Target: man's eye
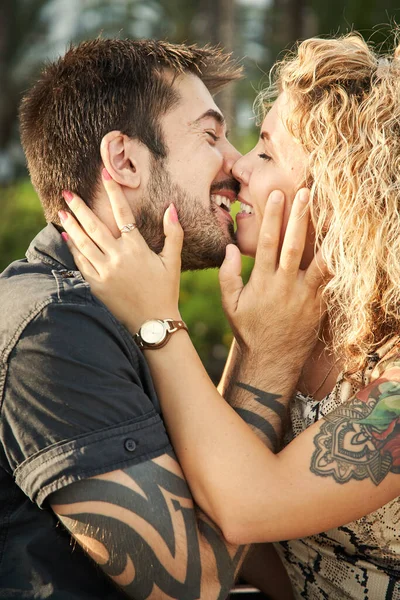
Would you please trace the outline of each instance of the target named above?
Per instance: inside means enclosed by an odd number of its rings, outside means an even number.
[[[206,132],[213,140],[215,142],[219,140],[219,137],[212,131],[206,131]]]
[[[257,155],[262,159],[267,161],[272,160],[270,156],[264,153],[261,153]]]

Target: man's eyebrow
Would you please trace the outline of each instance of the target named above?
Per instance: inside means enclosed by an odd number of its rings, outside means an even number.
[[[264,141],[270,141],[270,134],[266,131],[261,131],[260,135],[260,139],[262,139]]]
[[[219,112],[213,109],[209,109],[194,121],[193,122],[192,124],[197,125],[201,121],[207,118],[213,118],[219,125],[223,126],[226,124],[224,116]]]

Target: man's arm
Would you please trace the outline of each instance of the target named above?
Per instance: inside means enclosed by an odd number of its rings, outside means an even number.
[[[240,350],[238,343],[234,340],[231,346],[228,358],[218,389],[220,393],[265,444],[270,449],[275,453],[279,451],[287,417],[289,402],[294,393],[302,365],[302,355],[296,365],[293,360],[290,367],[283,364],[284,356],[263,363],[255,362]],[[260,382],[265,385],[259,383],[251,385],[255,382]]]
[[[246,381],[248,367],[238,344],[234,338],[219,386],[218,390],[225,399],[247,423],[268,448],[275,452],[279,449],[285,423],[288,403],[296,384],[296,372],[284,382],[281,380],[276,382],[280,390],[286,390],[286,396],[266,392],[242,382]],[[290,580],[282,563],[276,551],[271,543],[254,544],[248,553],[240,571],[240,576],[247,582],[255,586],[267,595],[272,600],[291,600],[293,596]],[[268,375],[276,380],[280,373],[274,373]],[[279,369],[279,365],[271,364],[272,369]]]
[[[50,502],[53,510],[78,542],[111,579],[131,598],[137,600],[147,599],[208,600],[224,600],[228,594],[246,552],[244,546],[236,547],[226,542],[219,531],[195,506],[179,465],[172,452],[137,465],[74,483],[50,496]]]

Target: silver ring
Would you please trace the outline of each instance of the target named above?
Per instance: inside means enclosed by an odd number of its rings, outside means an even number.
[[[134,223],[130,223],[125,225],[120,229],[121,234],[130,232],[137,228],[137,225]]]

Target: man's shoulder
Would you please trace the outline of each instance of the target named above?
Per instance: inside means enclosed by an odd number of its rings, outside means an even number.
[[[90,287],[72,262],[61,259],[50,245],[49,254],[46,247],[40,247],[36,240],[44,236],[42,232],[31,244],[25,259],[17,260],[10,264],[0,275],[0,303],[2,307],[4,318],[0,320],[0,355],[4,361],[35,321],[39,321],[43,331],[48,330],[50,336],[63,322],[78,333],[84,323],[90,323],[88,330],[99,328],[109,335],[116,334],[125,338],[129,346],[133,345],[124,334],[122,325],[117,322],[105,306],[92,295]]]
[[[89,287],[78,271],[70,271],[60,266],[56,268],[41,262],[32,263],[24,259],[11,263],[0,276],[0,304],[5,317],[0,321],[1,343],[2,347],[17,335],[49,305],[60,306],[66,303],[74,303],[78,305],[83,305],[94,302]]]

